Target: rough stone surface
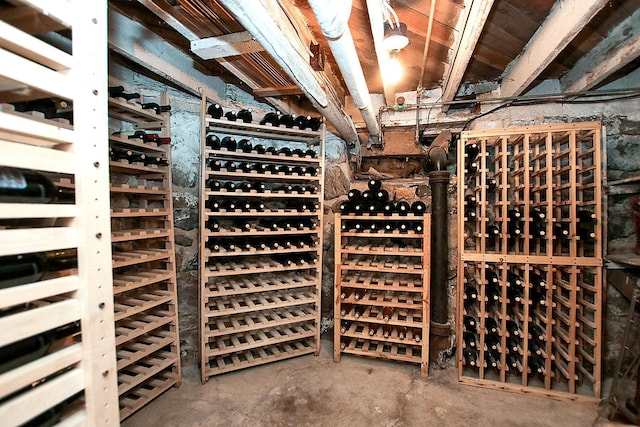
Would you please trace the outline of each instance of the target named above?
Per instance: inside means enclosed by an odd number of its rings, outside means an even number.
[[[348,178],[345,175],[341,167],[337,166],[332,166],[325,171],[325,181],[324,183],[325,199],[330,200],[345,194],[348,192],[350,183]]]
[[[192,208],[178,208],[174,210],[174,223],[175,227],[184,230],[192,230],[198,227],[199,220],[198,211]]]

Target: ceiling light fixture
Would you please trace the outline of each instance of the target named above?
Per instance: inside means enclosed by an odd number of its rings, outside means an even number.
[[[383,44],[388,52],[399,51],[408,45],[409,41],[407,34],[407,25],[399,21],[399,19],[395,11],[389,4],[390,0],[382,0],[383,7],[384,27],[384,35]]]

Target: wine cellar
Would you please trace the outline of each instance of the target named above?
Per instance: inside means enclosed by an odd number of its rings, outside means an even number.
[[[202,195],[200,269],[202,382],[206,381],[210,376],[310,353],[318,354],[320,334],[319,322],[322,255],[322,169],[324,130],[308,124],[276,126],[267,115],[256,125],[249,110],[239,110],[240,121],[226,113],[222,118],[217,103],[207,107],[206,97],[203,93],[202,106],[203,139],[202,152]]]
[[[458,207],[460,212],[460,249],[458,300],[458,362],[461,381],[491,387],[500,387],[575,399],[599,398],[601,389],[602,287],[602,224],[597,221],[602,217],[601,178],[600,123],[574,123],[576,124],[504,129],[463,133],[458,153],[459,185]]]
[[[178,332],[177,295],[170,159],[169,99],[165,92],[159,102],[145,102],[138,93],[124,90],[122,86],[110,86],[109,101],[109,117],[117,123],[118,130],[109,135],[111,207],[111,232],[113,267],[113,290],[118,370],[118,388],[120,399],[120,418],[124,419],[172,386],[181,383]]]
[[[0,0],[0,267],[0,425],[9,427],[288,426],[448,425],[610,427],[640,422],[640,0],[251,0]]]

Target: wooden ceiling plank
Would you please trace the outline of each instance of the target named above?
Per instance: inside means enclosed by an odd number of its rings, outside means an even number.
[[[253,90],[254,96],[265,97],[277,97],[282,96],[301,95],[305,93],[298,87],[294,85],[295,86],[279,87],[271,87],[257,88]]]
[[[452,53],[452,57],[443,77],[443,88],[442,101],[447,102],[452,101],[457,93],[474,50],[479,39],[490,12],[493,5],[493,0],[487,0],[479,2],[473,2],[466,16],[462,16],[460,20],[462,27],[461,35],[456,42],[456,46]],[[447,111],[449,107],[446,103],[443,107],[443,111]]]
[[[565,92],[574,92],[592,89],[611,75],[640,56],[640,8],[613,29],[605,39],[579,60],[575,64],[573,68],[560,79],[561,86]]]
[[[501,77],[501,96],[509,97],[522,94],[555,58],[603,7],[607,4],[608,0],[564,0],[557,2],[547,18],[529,41],[519,56],[511,62]]]
[[[200,39],[200,37],[179,21],[152,0],[138,0],[139,3],[143,5],[157,16],[164,21],[173,28],[184,37],[191,42],[195,41]]]
[[[211,59],[215,59],[238,55],[246,53],[255,52],[263,50],[259,43],[255,41],[249,32],[245,31],[243,32],[230,34],[216,37],[212,37],[201,39],[191,41],[191,51],[203,59],[207,60]]]

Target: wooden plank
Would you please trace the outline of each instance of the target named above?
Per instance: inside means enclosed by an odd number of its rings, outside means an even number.
[[[608,2],[605,0],[566,0],[559,4],[555,4],[545,21],[531,38],[519,56],[511,62],[502,77],[502,83],[500,88],[501,96],[507,97],[521,95],[529,86],[573,39]]]
[[[361,154],[363,158],[368,157],[374,158],[378,157],[399,156],[415,156],[424,157],[426,153],[415,141],[415,129],[409,128],[405,129],[383,130],[382,134],[384,145],[382,149],[364,146],[364,144],[361,149]]]
[[[2,211],[0,211],[0,219],[29,218],[48,218],[52,219],[61,218],[71,218],[76,216],[78,211],[76,205],[66,204],[30,204],[16,203],[12,204],[8,203],[2,205]]]
[[[82,355],[82,345],[78,343],[50,354],[7,372],[0,375],[0,398],[4,398],[37,382],[63,369],[80,362]]]
[[[0,256],[10,255],[23,253],[48,251],[58,249],[77,247],[77,229],[70,227],[53,227],[49,228],[29,229],[12,229],[0,231]]]
[[[10,425],[20,425],[31,419],[36,415],[41,413],[70,397],[84,388],[84,373],[81,369],[76,368],[57,377],[47,381],[39,385],[33,389],[18,396],[4,403],[0,408],[0,417]]]
[[[38,120],[23,113],[14,112],[0,111],[0,130],[4,131],[1,136],[3,140],[12,140],[23,141],[25,137],[30,138],[28,143],[35,144],[47,145],[54,144],[68,144],[73,143],[75,139],[73,132],[68,125],[64,125],[60,123],[44,119]]]
[[[7,288],[0,290],[0,309],[27,303],[78,290],[80,285],[79,279],[77,275],[70,275],[18,286]]]
[[[6,23],[0,21],[0,47],[4,48],[54,70],[59,71],[70,69],[72,66],[72,56]]]
[[[297,86],[282,86],[280,87],[271,87],[257,88],[253,89],[253,95],[260,97],[280,97],[284,96],[301,95],[305,93]]]
[[[222,58],[260,51],[264,50],[260,44],[253,37],[247,30],[242,32],[227,34],[215,37],[211,37],[200,39],[190,41],[191,51],[201,58],[206,60]]]

